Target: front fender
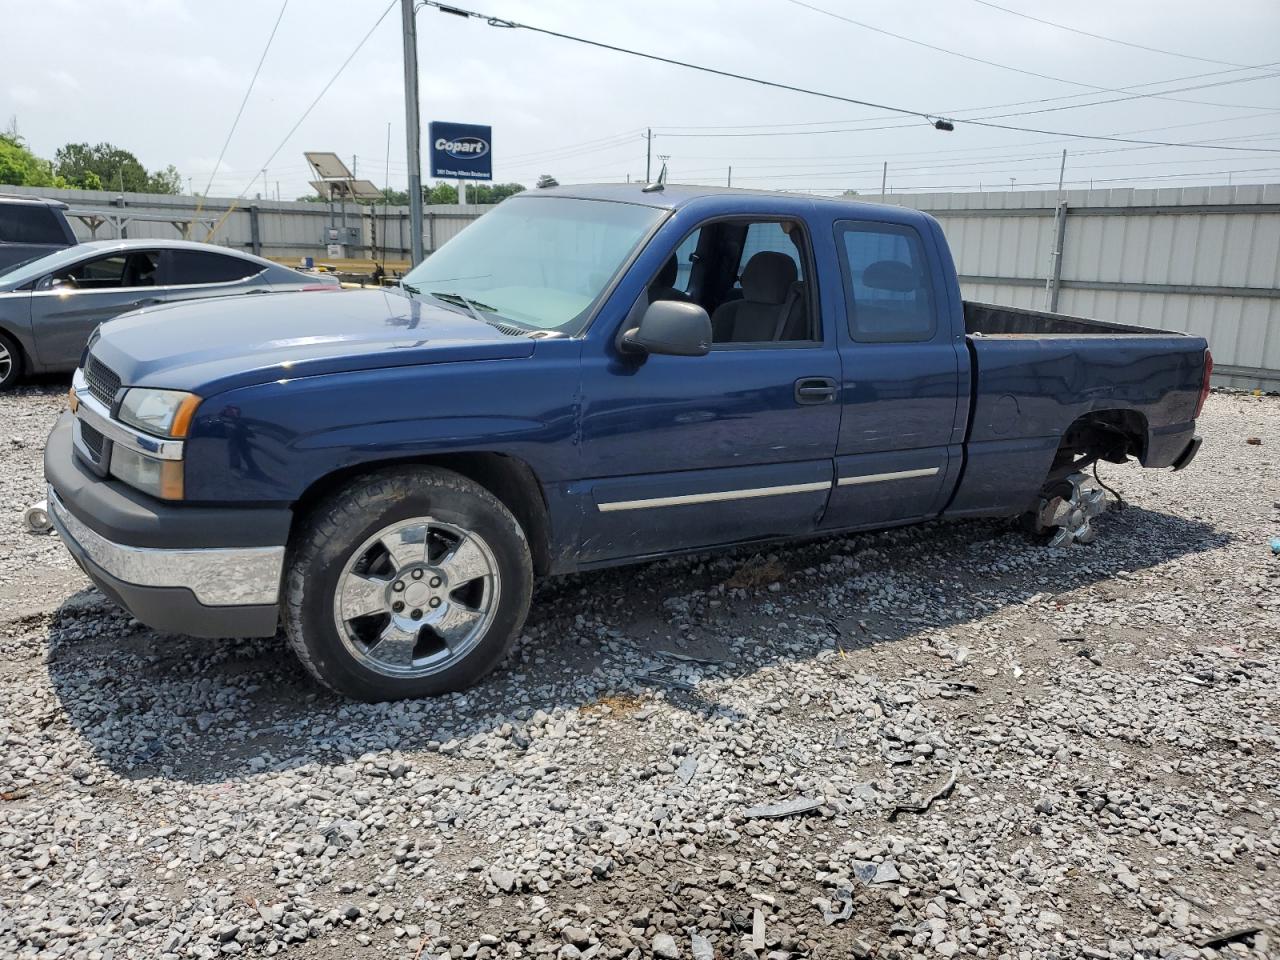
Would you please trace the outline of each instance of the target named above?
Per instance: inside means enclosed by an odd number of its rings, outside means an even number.
[[[198,410],[187,445],[185,483],[189,501],[295,503],[311,485],[338,471],[413,457],[469,452],[499,452],[524,460],[546,484],[573,477],[577,460],[576,430],[577,350],[551,360],[526,359],[437,364],[284,380],[227,391],[206,400]]]

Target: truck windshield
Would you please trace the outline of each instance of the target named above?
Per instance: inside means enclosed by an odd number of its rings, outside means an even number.
[[[479,311],[494,321],[509,321],[532,329],[555,330],[571,335],[578,332],[588,313],[623,264],[664,214],[660,209],[635,204],[554,197],[514,197],[502,203],[454,237],[404,277],[403,285],[410,293],[425,293],[472,313]]]

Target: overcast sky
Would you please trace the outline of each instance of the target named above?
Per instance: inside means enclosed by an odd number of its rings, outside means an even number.
[[[936,132],[922,119],[757,86],[424,9],[418,13],[423,126],[433,119],[492,124],[496,180],[531,183],[543,172],[566,182],[644,178],[646,127],[654,129],[653,153],[668,156],[672,182],[724,183],[731,164],[735,186],[878,192],[883,160],[891,189],[1017,188],[1056,183],[1060,150],[1068,148],[1068,183],[1123,186],[1280,181],[1280,3],[1275,0],[1076,0],[1072,3],[999,0],[1001,6],[1099,34],[1200,59],[1150,52],[1071,33],[968,0],[803,0],[815,7],[863,22],[860,27],[787,0],[655,0],[623,4],[570,0],[474,0],[483,13],[753,76],[957,119],[1013,114],[991,122],[1049,130],[1178,142],[1213,140],[1251,151],[1156,147],[983,128],[958,122],[954,133]],[[0,0],[0,122],[12,116],[34,150],[48,158],[66,141],[109,141],[134,151],[149,169],[172,163],[202,191],[281,7],[279,0]],[[303,150],[335,150],[377,184],[406,185],[401,29],[399,0],[299,129],[282,147],[281,139],[386,8],[386,0],[291,0],[210,193],[223,196],[258,193],[265,165],[268,192],[288,199],[310,191]],[[1026,113],[1208,83],[1213,87],[1100,105]],[[1107,92],[1155,81],[1177,81],[1125,93]],[[1276,62],[1267,70],[1238,69]]]

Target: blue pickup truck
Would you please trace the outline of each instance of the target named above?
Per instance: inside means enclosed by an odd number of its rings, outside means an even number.
[[[503,202],[410,272],[399,289],[223,299],[142,310],[104,324],[90,342],[44,458],[51,515],[68,548],[99,587],[156,630],[205,636],[284,636],[316,679],[349,696],[377,701],[464,689],[501,661],[525,619],[535,578],[730,545],[908,524],[938,517],[1021,517],[1055,543],[1088,539],[1098,497],[1081,486],[1082,469],[1099,460],[1178,469],[1192,460],[1212,363],[1203,338],[965,302],[939,224],[911,209],[752,191],[614,185],[530,191]]]

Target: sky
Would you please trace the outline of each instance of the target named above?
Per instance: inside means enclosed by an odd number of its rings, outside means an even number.
[[[1072,4],[998,0],[1004,11],[975,0],[647,0],[643,4],[554,0],[461,0],[456,5],[533,26],[848,98],[956,120],[954,132],[938,131],[925,118],[765,87],[423,8],[418,13],[422,137],[432,119],[492,125],[495,181],[531,184],[544,172],[564,183],[644,179],[648,130],[652,130],[653,174],[667,158],[670,182],[725,184],[774,189],[879,194],[885,162],[890,192],[1055,188],[1065,147],[1067,186],[1121,187],[1280,182],[1280,4],[1274,0],[1076,0]],[[229,0],[0,0],[0,123],[11,119],[36,153],[50,158],[63,143],[108,141],[133,151],[150,170],[173,164],[196,191],[226,197],[277,194],[286,200],[311,192],[304,150],[333,150],[355,165],[358,176],[402,190],[407,180],[400,3],[383,0],[286,0]],[[279,25],[220,166],[214,168],[278,15]],[[286,135],[372,27],[372,33],[291,137]],[[1184,143],[1214,141],[1215,149],[1116,142],[1062,133]],[[983,127],[963,120],[986,117],[988,123],[1037,128],[1041,134]],[[1113,39],[1088,37],[1008,10]]]

